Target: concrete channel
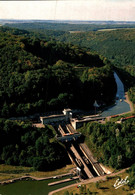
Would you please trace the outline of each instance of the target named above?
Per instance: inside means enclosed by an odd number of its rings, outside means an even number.
[[[96,176],[101,176],[105,174],[105,173],[99,164],[94,158],[92,154],[86,144],[77,142],[73,139],[71,142],[70,140],[70,144],[65,143],[66,147],[70,157],[71,161],[75,163],[77,167],[79,167],[80,170],[86,174],[84,174],[88,179],[92,178]],[[62,124],[64,125],[59,125],[58,129],[62,137],[68,138],[70,135],[74,135],[75,136],[78,132],[70,125],[72,124]],[[66,138],[65,140],[67,141]]]

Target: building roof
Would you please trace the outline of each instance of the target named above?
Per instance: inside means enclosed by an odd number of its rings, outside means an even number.
[[[65,111],[71,111],[69,112],[73,111],[69,108],[67,109],[62,110]]]

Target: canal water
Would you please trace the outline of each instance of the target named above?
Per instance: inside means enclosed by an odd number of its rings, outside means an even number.
[[[57,185],[52,186],[48,186],[48,182],[49,183],[56,181],[55,179],[48,179],[50,180],[38,181],[33,180],[25,181],[18,181],[14,183],[5,185],[4,186],[0,185],[0,195],[47,195],[49,192],[65,186],[70,185],[74,183],[77,183],[77,180],[72,181]]]
[[[125,112],[129,112],[130,111],[130,107],[128,103],[124,101],[125,99],[125,95],[124,86],[122,82],[116,73],[117,72],[114,72],[114,76],[117,86],[116,100],[115,105],[111,106],[112,107],[106,108],[108,109],[102,112],[102,116],[105,117],[113,115],[121,114]]]

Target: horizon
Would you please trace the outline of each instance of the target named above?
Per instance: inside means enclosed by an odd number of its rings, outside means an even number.
[[[70,21],[74,21],[89,22],[126,22],[124,23],[132,22],[130,23],[135,22],[135,20],[131,21],[131,20],[126,21],[128,20],[123,21],[125,20],[88,20],[74,19],[20,19],[6,18],[0,18],[1,22],[2,20],[11,21],[68,21],[66,22]]]
[[[125,1],[119,0],[82,0],[77,1],[75,0],[67,0],[69,1],[61,0],[57,0],[52,1],[0,1],[0,17],[1,19],[22,20],[72,20],[77,21],[75,20],[84,21],[123,21],[128,22],[128,21],[132,22],[135,21],[135,0],[123,0]]]

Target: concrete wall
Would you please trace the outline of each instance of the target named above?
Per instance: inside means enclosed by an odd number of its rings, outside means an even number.
[[[55,122],[64,121],[65,120],[65,116],[63,115],[59,116],[55,116],[49,117],[40,117],[40,119],[42,123],[43,124],[47,124]]]
[[[72,119],[74,120],[71,119],[70,121],[75,130],[83,126],[83,122],[77,122],[79,121]]]

